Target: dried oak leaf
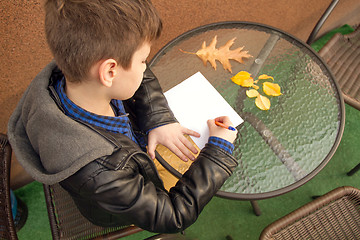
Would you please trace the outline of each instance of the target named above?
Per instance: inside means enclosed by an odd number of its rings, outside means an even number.
[[[207,61],[209,61],[212,67],[216,70],[216,59],[222,64],[224,69],[232,73],[231,65],[229,60],[231,59],[236,61],[240,63],[244,63],[243,59],[253,57],[246,51],[241,50],[245,47],[240,47],[234,50],[230,50],[230,48],[233,44],[236,38],[230,40],[223,46],[218,49],[216,48],[217,40],[217,36],[215,36],[209,46],[206,46],[206,42],[204,41],[201,48],[195,53],[187,52],[180,49],[183,53],[196,54],[202,61],[206,67]]]

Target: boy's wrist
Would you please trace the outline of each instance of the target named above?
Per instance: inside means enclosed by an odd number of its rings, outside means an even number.
[[[232,154],[232,153],[234,149],[234,145],[230,142],[224,139],[218,137],[212,136],[210,136],[207,143],[212,144],[221,148],[230,154]]]

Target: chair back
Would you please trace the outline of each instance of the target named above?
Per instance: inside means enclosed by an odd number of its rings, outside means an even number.
[[[43,185],[44,189],[48,213],[53,239],[116,239],[130,235],[143,230],[134,226],[108,228],[97,226],[88,221],[85,217],[82,216],[68,192],[62,188],[59,184],[52,185]]]
[[[324,46],[319,52],[319,54],[325,61],[328,65],[335,76],[336,79],[343,94],[345,102],[356,108],[360,111],[360,26],[358,26],[356,30],[352,33],[344,35],[338,33],[333,36]]]
[[[43,185],[47,209],[53,240],[64,239],[70,240],[75,239],[118,239],[138,232],[143,231],[140,227],[133,226],[113,227],[109,228],[97,226],[88,221],[79,211],[70,195],[59,184],[49,185]],[[0,133],[0,157],[1,161],[0,166],[0,240],[18,240],[12,214],[10,195],[10,170],[12,150],[6,135]],[[149,238],[158,240],[167,239],[179,239],[179,235],[160,234]]]
[[[6,239],[4,240],[12,239],[18,239],[15,228],[12,214],[10,194],[10,170],[12,149],[9,143],[6,135],[0,133],[0,157],[1,161],[0,166],[0,239]]]
[[[359,239],[360,235],[360,190],[352,187],[339,187],[290,213],[267,226],[261,233],[260,240],[273,240],[322,239],[348,239]]]

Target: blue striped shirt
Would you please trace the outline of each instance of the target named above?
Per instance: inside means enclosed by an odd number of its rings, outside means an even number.
[[[99,127],[111,132],[117,133],[121,133],[125,135],[137,143],[136,139],[133,134],[131,124],[123,105],[122,101],[118,100],[112,100],[111,105],[114,111],[115,117],[99,115],[90,112],[78,106],[69,99],[66,94],[64,90],[64,86],[65,82],[63,77],[62,79],[56,82],[54,86],[57,93],[58,94],[66,115],[74,119],[78,119],[91,125]]]
[[[208,143],[213,144],[220,147],[229,153],[232,154],[232,153],[234,149],[234,145],[230,142],[221,138],[216,137],[212,136],[210,137],[209,138]]]

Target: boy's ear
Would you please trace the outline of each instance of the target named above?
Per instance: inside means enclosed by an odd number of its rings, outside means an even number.
[[[114,79],[119,72],[118,73],[119,67],[119,66],[116,60],[112,59],[106,59],[100,64],[99,69],[99,77],[100,81],[103,85],[107,87],[111,87]]]

